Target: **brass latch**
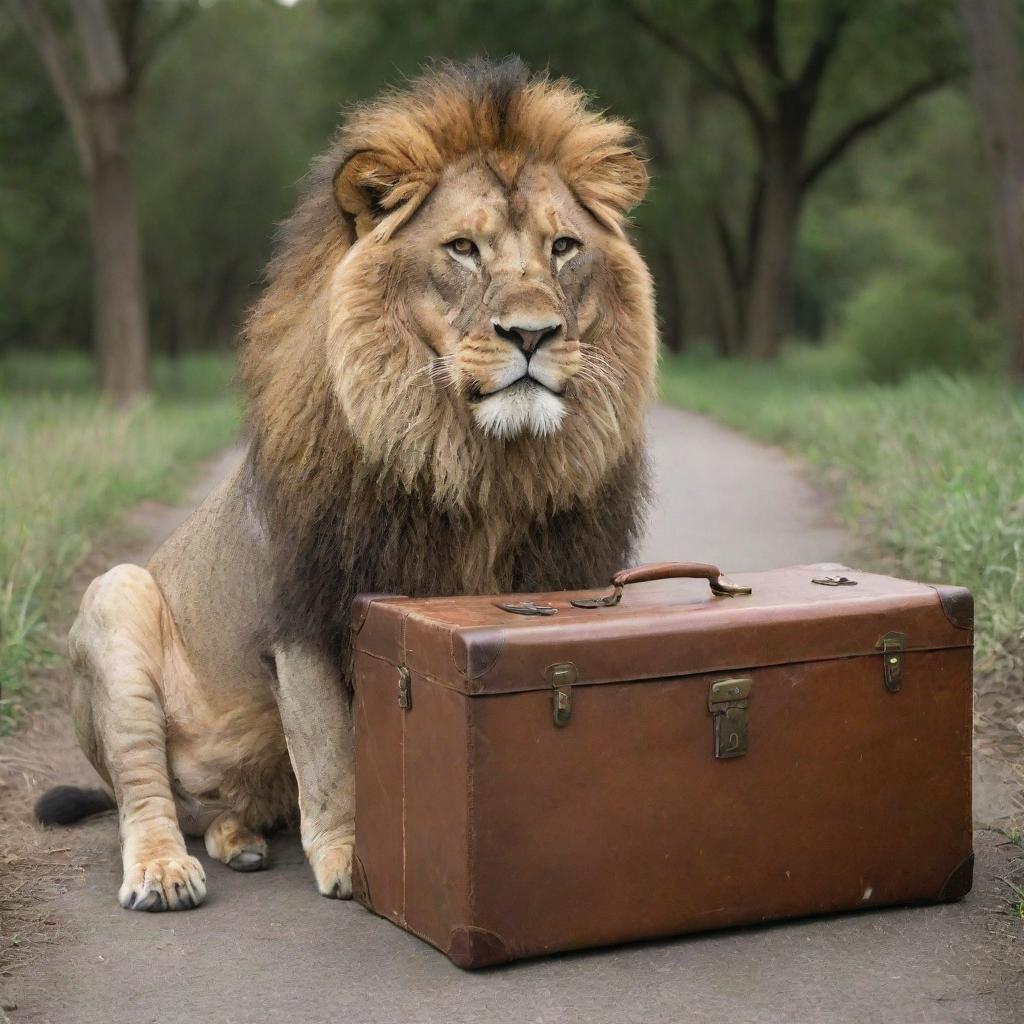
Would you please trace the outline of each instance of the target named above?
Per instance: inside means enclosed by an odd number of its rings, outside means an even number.
[[[707,707],[713,716],[714,728],[715,757],[721,759],[742,756],[747,752],[748,743],[747,710],[753,680],[747,677],[719,680],[711,685]]]
[[[883,680],[885,689],[891,693],[899,692],[902,685],[903,656],[907,645],[907,638],[905,634],[898,632],[891,632],[884,635],[879,641],[878,646],[883,656]]]
[[[552,713],[554,725],[558,727],[564,727],[570,720],[572,705],[572,687],[578,678],[578,671],[572,663],[560,663],[550,666],[546,671],[546,679],[552,687]]]
[[[405,666],[398,666],[398,706],[403,709],[410,709],[412,704],[411,695],[411,679],[409,671]]]

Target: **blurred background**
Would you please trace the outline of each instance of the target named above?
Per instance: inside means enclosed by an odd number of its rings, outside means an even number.
[[[226,349],[261,277],[275,223],[291,209],[298,180],[334,130],[344,106],[414,73],[428,58],[520,53],[532,66],[577,79],[602,105],[630,118],[647,140],[654,188],[636,217],[640,241],[658,281],[664,346],[671,351],[774,359],[788,343],[823,351],[846,368],[890,381],[926,364],[949,370],[1024,366],[1001,327],[993,209],[1011,201],[986,159],[986,139],[1003,131],[1024,132],[1017,106],[1000,127],[1000,100],[1012,93],[994,61],[1016,27],[1013,0],[978,0],[963,9],[942,0],[724,0],[590,0],[417,3],[410,0],[308,0],[287,4],[249,0],[187,3],[176,0],[10,0],[0,37],[3,166],[0,173],[0,343],[4,350],[93,354],[113,345],[122,366],[107,372],[111,389],[128,391],[145,383],[130,349],[144,342],[103,336],[148,329],[150,350],[167,356]],[[116,282],[93,282],[93,251],[131,249],[135,222],[142,241],[138,299]],[[146,314],[136,327],[131,313],[96,321],[96,302],[141,303]],[[983,80],[971,93],[971,23]],[[131,276],[124,251],[106,257]],[[1000,212],[1020,231],[1020,207]],[[988,7],[1008,20],[990,26]]]
[[[325,146],[345,106],[412,75],[428,59],[518,53],[534,67],[578,80],[603,107],[630,119],[647,140],[653,188],[635,217],[637,238],[656,278],[663,343],[663,399],[710,414],[758,438],[784,444],[818,466],[870,562],[920,577],[964,583],[979,591],[983,670],[1023,690],[1024,567],[1024,413],[1019,386],[1024,370],[1024,5],[1018,0],[508,0],[497,3],[409,0],[5,0],[0,21],[0,433],[7,487],[0,503],[2,711],[14,717],[53,593],[100,526],[128,503],[180,486],[182,468],[228,441],[238,426],[229,355],[239,321],[258,290],[276,222],[288,214],[311,157]]]

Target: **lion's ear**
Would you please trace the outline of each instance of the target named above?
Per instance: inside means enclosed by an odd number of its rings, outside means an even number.
[[[357,239],[372,230],[389,218],[389,234],[410,217],[434,183],[428,176],[400,163],[393,156],[372,150],[361,150],[348,157],[335,174],[334,181],[335,198],[341,210],[354,219]]]
[[[374,228],[386,214],[385,204],[389,194],[401,178],[397,169],[377,153],[370,151],[361,151],[349,156],[337,171],[334,178],[334,191],[336,200],[340,208],[354,219],[358,238]]]
[[[613,231],[620,232],[622,219],[642,200],[648,188],[649,178],[644,162],[631,148],[617,148],[610,151],[598,152],[576,171],[574,187],[579,200],[600,222]]]

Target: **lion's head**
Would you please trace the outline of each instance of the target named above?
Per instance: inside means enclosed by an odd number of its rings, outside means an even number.
[[[288,226],[269,293],[250,323],[246,376],[258,390],[282,369],[284,334],[294,330],[306,371],[324,350],[332,388],[352,434],[367,459],[402,465],[408,480],[427,467],[453,486],[458,472],[435,461],[455,457],[465,463],[467,485],[477,476],[490,448],[556,451],[607,465],[635,441],[651,391],[656,346],[651,285],[645,267],[623,230],[624,216],[643,196],[648,179],[627,124],[589,111],[582,93],[567,82],[529,76],[520,61],[440,66],[401,91],[352,110],[332,150],[320,159],[300,208]],[[271,425],[282,402],[275,392],[266,422]]]
[[[368,396],[362,379],[354,387],[347,369],[390,350],[388,388],[394,390],[394,372],[428,377],[438,388],[432,400],[466,405],[477,427],[496,438],[553,435],[571,411],[586,417],[584,380],[613,382],[619,357],[606,349],[610,302],[621,307],[614,277],[636,275],[638,268],[622,266],[620,217],[643,196],[647,178],[622,122],[602,120],[584,111],[580,94],[563,83],[526,82],[515,65],[452,70],[426,78],[410,93],[392,97],[354,116],[342,135],[348,155],[340,163],[333,183],[339,206],[350,220],[358,242],[335,273],[332,341],[340,396],[355,418],[362,418]],[[367,319],[358,297],[371,280],[376,302]],[[391,318],[382,337],[378,306],[387,294]],[[626,339],[642,351],[651,337]]]
[[[651,277],[626,232],[626,215],[644,194],[648,178],[628,125],[588,109],[584,93],[566,81],[530,76],[521,61],[436,66],[406,88],[351,110],[334,145],[316,163],[296,212],[285,225],[267,291],[248,321],[243,364],[255,445],[254,466],[298,562],[304,550],[328,551],[322,534],[332,516],[336,543],[354,547],[374,509],[404,502],[447,529],[460,532],[460,576],[431,582],[437,593],[511,585],[515,578],[499,566],[538,523],[603,501],[590,533],[615,534],[619,551],[634,534],[645,414],[653,392],[656,340]],[[366,579],[378,587],[385,572]]]

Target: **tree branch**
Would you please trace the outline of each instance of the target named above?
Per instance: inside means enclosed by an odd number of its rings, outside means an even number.
[[[777,21],[777,0],[760,0],[758,19],[752,33],[752,38],[762,63],[779,83],[785,82],[785,73],[781,58],[779,43]]]
[[[742,286],[742,270],[740,266],[732,233],[721,206],[715,201],[711,211],[714,228],[721,247],[725,265],[731,285],[738,294]]]
[[[748,204],[745,243],[745,256],[744,265],[742,269],[744,286],[749,285],[753,277],[754,265],[761,231],[763,203],[765,187],[765,175],[762,167],[757,173],[752,189]]]
[[[105,0],[76,0],[71,5],[89,78],[90,92],[98,96],[113,96],[127,87],[128,71],[121,44]]]
[[[805,104],[813,105],[813,101],[829,63],[838,45],[851,13],[848,2],[837,2],[831,8],[827,19],[820,32],[812,44],[797,79],[797,90]]]
[[[198,9],[193,5],[180,5],[172,16],[168,17],[160,27],[144,34],[131,58],[133,73],[133,87],[142,78],[156,54],[166,41],[175,34],[192,19]]]
[[[141,0],[125,0],[117,6],[119,15],[116,27],[121,49],[127,70],[127,87],[130,92],[134,92],[139,76],[139,67],[137,61],[138,49],[139,26],[142,4]]]
[[[808,164],[801,173],[801,183],[804,188],[808,187],[858,139],[891,118],[920,97],[947,84],[957,76],[952,70],[944,70],[912,83],[885,102],[853,121],[838,133]]]
[[[82,170],[86,176],[92,175],[95,163],[94,151],[88,116],[82,96],[72,76],[71,66],[60,37],[38,0],[8,0],[15,18],[21,25],[39,54],[69,125]]]
[[[764,114],[736,72],[729,68],[724,72],[682,39],[656,22],[632,0],[617,0],[620,7],[627,12],[640,27],[660,45],[685,61],[712,87],[736,100],[747,112],[759,133],[764,121]]]
[[[727,74],[732,87],[730,95],[739,101],[751,116],[756,131],[760,140],[765,120],[765,116],[742,74],[732,54],[722,48],[719,52],[719,58]]]

